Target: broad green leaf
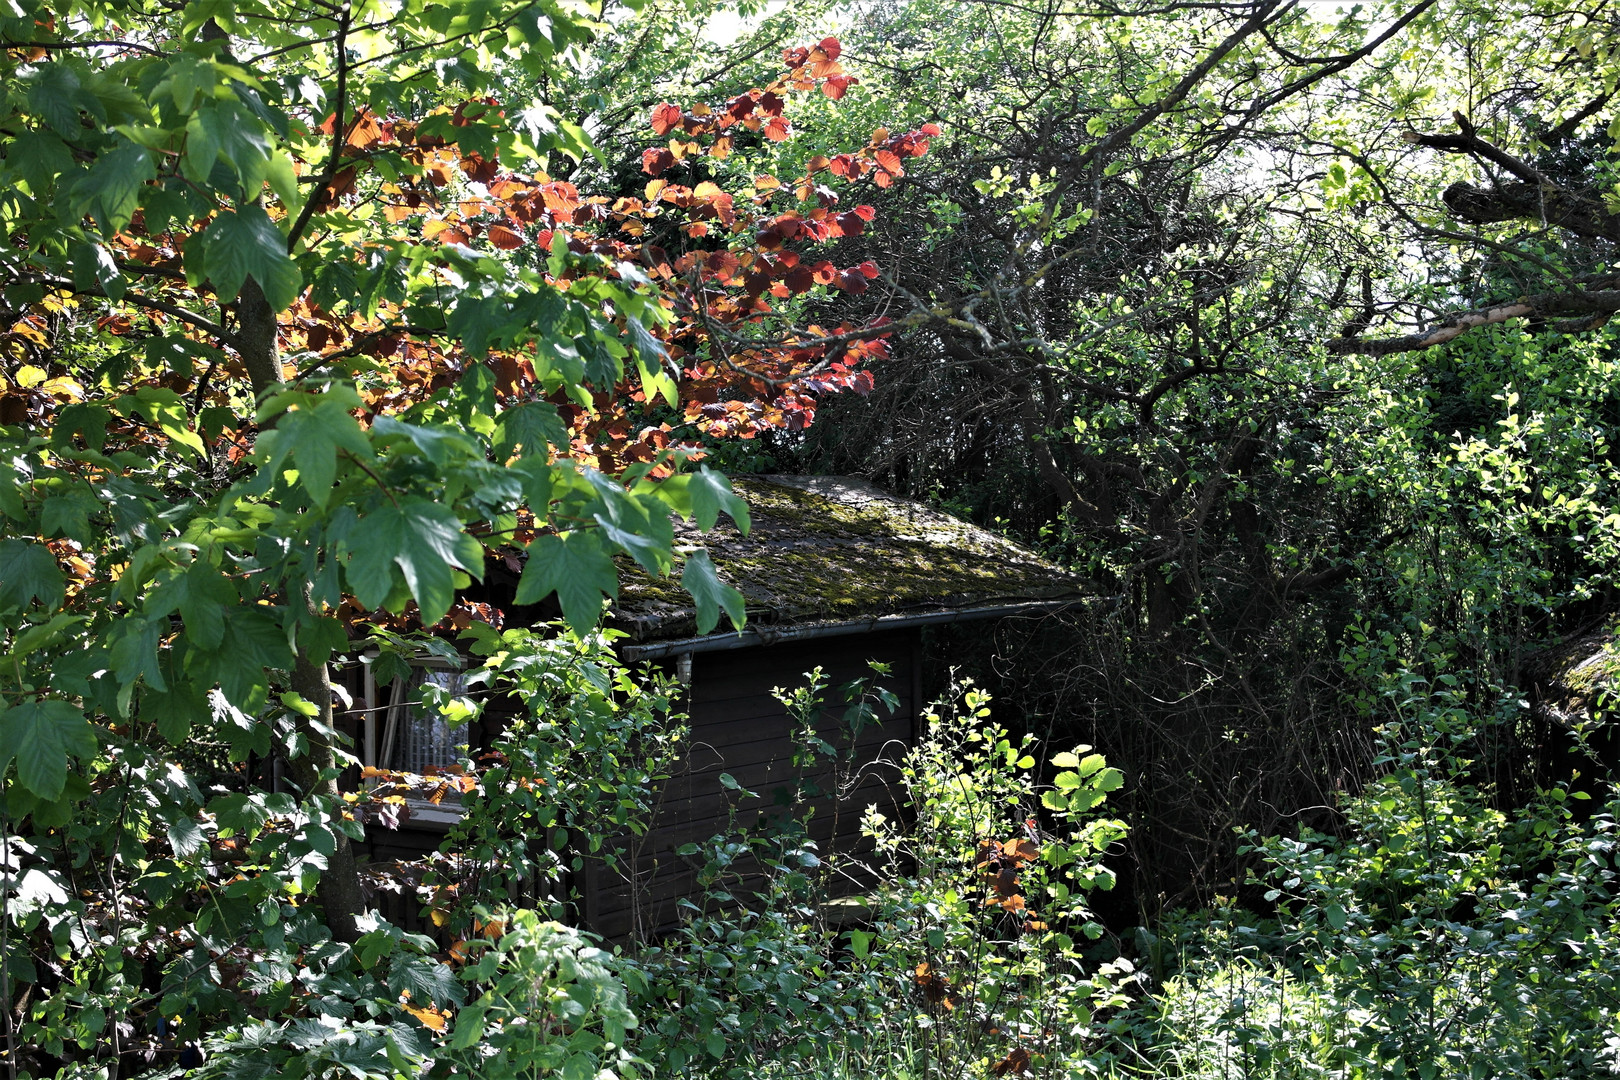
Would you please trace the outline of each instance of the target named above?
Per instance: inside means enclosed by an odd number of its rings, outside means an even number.
[[[206,456],[206,448],[201,439],[191,428],[186,404],[175,391],[156,387],[142,387],[133,395],[120,399],[120,406],[141,415],[154,424],[173,441],[201,458]]]
[[[80,212],[95,217],[104,235],[111,236],[128,226],[139,204],[139,199],[144,186],[157,175],[148,150],[132,143],[126,143],[99,158],[87,173],[74,186],[72,196],[75,208]]]
[[[289,307],[302,289],[302,276],[288,254],[286,237],[258,204],[250,204],[236,210],[220,212],[201,238],[191,242],[204,244],[203,268],[221,300],[229,301],[237,296],[245,280],[250,276],[258,283],[272,309],[279,312]]]
[[[55,800],[63,793],[69,757],[89,758],[95,755],[98,743],[94,729],[76,706],[60,700],[46,700],[22,703],[0,712],[0,771],[11,761],[16,760],[18,782],[23,788],[44,800]]]
[[[619,572],[597,529],[587,529],[540,537],[530,544],[514,602],[519,605],[534,604],[555,592],[566,622],[578,633],[584,634],[594,627],[601,614],[603,597],[617,597]]]
[[[83,92],[79,77],[69,64],[61,62],[42,63],[27,80],[27,98],[30,109],[44,119],[49,126],[65,138],[74,139],[82,137],[79,113]]]
[[[107,249],[100,244],[82,243],[73,246],[71,257],[74,286],[82,292],[103,294],[114,300],[121,300],[126,290],[126,283]]]
[[[520,446],[525,456],[535,455],[544,458],[550,446],[565,447],[569,445],[568,433],[553,404],[548,402],[522,404],[501,413],[495,439],[495,458],[502,459],[508,457]]]
[[[699,634],[707,634],[717,625],[722,608],[735,628],[740,631],[746,619],[746,600],[739,591],[721,581],[707,551],[698,550],[687,554],[681,580],[682,585],[695,601],[697,616],[697,629]]]
[[[383,604],[392,588],[394,567],[398,568],[420,609],[423,622],[430,625],[442,619],[454,600],[454,569],[459,568],[477,577],[482,577],[483,547],[466,530],[450,508],[436,503],[418,501],[385,505],[362,518],[349,539],[350,559],[348,566],[350,583],[361,603],[371,608]]]
[[[751,525],[747,504],[733,492],[729,479],[703,465],[698,470],[690,475],[689,490],[694,516],[700,528],[707,532],[714,527],[720,511],[724,511],[733,518],[740,532],[746,535]]]
[[[0,612],[25,609],[32,601],[40,600],[49,611],[60,605],[65,595],[64,578],[54,556],[42,545],[16,539],[0,540]]]

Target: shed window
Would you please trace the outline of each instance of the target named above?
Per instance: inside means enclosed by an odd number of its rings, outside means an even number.
[[[421,774],[432,773],[460,763],[469,735],[467,725],[450,722],[457,712],[456,699],[466,696],[467,684],[463,672],[419,667],[405,685],[396,690],[387,712],[387,719],[378,756],[383,767]]]

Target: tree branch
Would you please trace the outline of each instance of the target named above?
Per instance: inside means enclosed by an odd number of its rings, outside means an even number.
[[[1524,296],[1512,302],[1455,314],[1429,329],[1401,337],[1370,340],[1353,337],[1332,339],[1325,344],[1329,352],[1336,355],[1361,355],[1378,356],[1429,349],[1449,342],[1472,330],[1485,326],[1501,324],[1517,318],[1571,316],[1576,317],[1550,326],[1553,331],[1568,333],[1581,332],[1601,326],[1620,306],[1620,278],[1611,278],[1604,282],[1609,288]]]

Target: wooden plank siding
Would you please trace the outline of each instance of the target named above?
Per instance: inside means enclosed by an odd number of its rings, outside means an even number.
[[[757,829],[790,811],[807,822],[807,833],[822,856],[859,850],[861,818],[872,804],[893,818],[902,804],[895,766],[915,739],[919,634],[913,629],[701,653],[693,656],[692,677],[684,707],[690,716],[691,736],[685,762],[657,794],[658,811],[647,835],[615,840],[634,851],[633,874],[616,873],[594,858],[568,882],[582,925],[612,940],[649,939],[679,923],[681,898],[703,902],[696,875],[702,860],[677,854],[686,844],[703,844],[729,828]],[[771,690],[804,686],[806,672],[820,665],[828,683],[816,733],[846,756],[834,768],[823,761],[807,770],[795,767],[795,724]],[[897,708],[850,739],[842,732],[842,685],[872,674],[868,661],[891,664],[892,671],[879,682],[898,697]],[[407,821],[397,832],[371,826],[356,853],[375,863],[419,859],[440,846],[446,825]],[[516,702],[492,701],[483,720],[464,730],[475,752],[495,739]],[[414,899],[381,894],[376,899],[390,919],[413,930],[432,932]],[[744,861],[740,900],[762,884],[758,866]],[[341,721],[358,742],[359,725],[352,713]],[[751,795],[727,787],[724,774]],[[835,770],[848,780],[838,785]]]
[[[892,817],[900,808],[895,766],[914,740],[918,710],[914,702],[917,632],[901,631],[803,641],[694,655],[687,706],[691,724],[691,742],[685,768],[664,785],[652,831],[626,842],[636,851],[633,874],[613,872],[597,860],[589,863],[583,877],[583,915],[586,926],[611,940],[650,939],[680,923],[680,898],[703,903],[697,875],[704,857],[677,854],[686,844],[703,844],[732,825],[756,827],[764,816],[781,815],[807,782],[815,788],[793,809],[798,816],[811,809],[807,831],[822,855],[857,852],[865,808],[874,804]],[[871,673],[868,660],[891,664],[891,673],[879,681],[899,698],[896,710],[859,734],[850,760],[834,767],[821,762],[805,771],[794,766],[794,722],[771,691],[805,685],[805,673],[820,665],[829,684],[817,734],[847,753],[850,741],[839,734],[844,705],[838,688]],[[737,890],[740,902],[763,882],[757,866],[745,861],[736,868],[745,878]],[[835,770],[850,772],[852,782],[836,791]],[[753,796],[726,787],[722,773]]]

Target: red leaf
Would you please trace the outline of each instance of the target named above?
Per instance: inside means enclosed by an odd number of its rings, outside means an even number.
[[[675,159],[673,155],[668,149],[660,148],[649,148],[643,152],[643,171],[652,176],[659,176],[666,169],[675,164]]]
[[[514,250],[522,246],[524,242],[522,235],[504,226],[496,224],[489,227],[487,235],[491,243],[496,247],[502,250]]]
[[[858,82],[855,77],[844,75],[835,75],[827,78],[823,83],[821,89],[824,95],[833,100],[839,100],[844,96],[849,86]]]
[[[878,149],[874,154],[874,158],[881,167],[896,176],[903,175],[903,167],[900,159],[893,151],[886,149]]]
[[[801,265],[791,269],[782,281],[791,293],[798,294],[806,292],[816,283],[818,275],[813,274],[809,268]]]
[[[876,215],[876,210],[872,206],[863,204],[855,207],[853,212],[866,222],[870,222],[874,220]]]
[[[826,55],[829,60],[836,60],[841,54],[841,42],[837,38],[829,36],[821,41],[818,46]]]
[[[919,131],[923,134],[929,136],[936,136],[942,133],[939,126],[931,122],[922,125]]]
[[[853,269],[858,271],[867,279],[876,279],[880,272],[878,266],[873,262],[869,260],[863,262]]]
[[[764,133],[769,140],[776,142],[786,141],[788,133],[788,126],[786,121],[779,116],[772,116],[765,126]]]
[[[868,287],[867,279],[859,270],[851,269],[842,272],[835,283],[837,287],[844,291],[857,295],[866,292]]]
[[[654,133],[660,136],[667,134],[671,130],[682,123],[683,117],[682,110],[677,106],[667,103],[662,103],[654,108],[652,113],[651,126]]]

